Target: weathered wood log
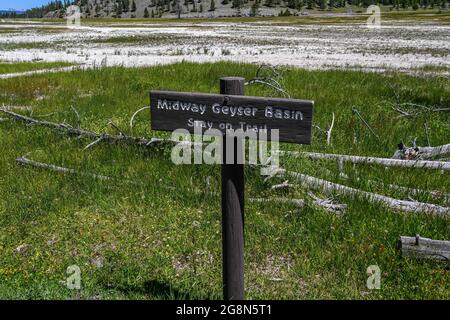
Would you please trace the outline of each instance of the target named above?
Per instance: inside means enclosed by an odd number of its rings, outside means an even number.
[[[250,202],[263,203],[274,202],[290,204],[300,208],[303,208],[305,205],[305,201],[302,199],[284,198],[278,197],[276,198],[250,198],[249,200]]]
[[[4,108],[0,108],[0,112],[1,112],[16,120],[36,125],[47,127],[51,129],[60,131],[72,136],[91,138],[95,142],[122,143],[135,145],[149,147],[164,144],[174,144],[179,142],[170,140],[153,138],[149,139],[143,138],[139,138],[121,134],[119,135],[112,135],[105,133],[98,133],[78,128],[74,128],[69,125],[61,123],[56,123],[43,120],[39,120],[15,113]]]
[[[393,184],[385,183],[368,179],[364,179],[368,184],[373,185],[380,186],[395,192],[400,192],[407,193],[409,197],[420,196],[425,195],[430,197],[433,199],[438,200],[442,199],[446,202],[450,203],[450,194],[441,191],[433,190],[427,190],[411,188],[397,185]],[[346,173],[340,172],[338,176],[340,179],[347,180],[351,179]],[[328,176],[334,176],[333,172],[329,169],[323,168],[322,171],[326,172]],[[361,177],[356,177],[354,181],[361,181]]]
[[[435,240],[421,237],[418,235],[415,237],[400,236],[399,245],[402,255],[402,256],[406,256],[413,257],[420,259],[430,259],[442,261],[449,261],[450,257],[450,241]]]
[[[312,204],[316,206],[331,212],[338,214],[342,214],[348,206],[345,204],[340,204],[334,203],[328,199],[322,199],[310,194],[313,199]],[[293,205],[300,208],[304,207],[306,203],[303,199],[288,198],[278,197],[272,198],[250,198],[249,201],[252,202],[264,203],[271,202],[285,203]]]
[[[434,199],[442,199],[446,202],[450,202],[450,194],[445,193],[440,191],[432,190],[431,191],[406,187],[393,184],[388,184],[380,183],[380,185],[384,186],[393,191],[398,191],[408,193],[409,196],[416,196],[425,195],[429,196]],[[375,181],[369,180],[367,181],[370,183],[376,183]]]
[[[286,181],[282,182],[284,183],[272,185],[271,188],[273,190],[283,190],[288,191],[294,188],[292,187],[295,187],[286,180]]]
[[[333,111],[332,115],[332,119],[330,127],[328,131],[327,132],[327,145],[330,145],[331,143],[331,135],[334,125],[335,119],[335,115]]]
[[[31,71],[20,72],[14,73],[2,74],[0,75],[0,79],[8,79],[18,77],[22,77],[35,75],[42,74],[52,73],[63,72],[71,71],[77,68],[80,68],[80,66],[70,66],[68,67],[60,67],[48,69],[35,70]]]
[[[357,196],[368,199],[369,201],[381,203],[394,210],[398,210],[406,212],[420,213],[421,212],[438,215],[446,216],[450,216],[450,208],[433,204],[401,200],[395,199],[390,197],[361,190],[335,183],[296,172],[288,171],[279,167],[274,167],[270,175],[273,176],[290,176],[296,178],[304,187],[316,189],[321,189],[327,192],[335,192],[344,195],[353,197]],[[266,170],[267,174],[271,170]]]
[[[106,176],[91,173],[81,172],[74,169],[67,168],[54,165],[35,161],[29,159],[25,157],[20,157],[16,159],[16,163],[20,165],[34,167],[48,170],[65,174],[76,174],[84,176],[88,176],[97,179],[107,181],[113,180],[113,178]]]
[[[450,153],[450,144],[445,144],[447,145],[443,145],[434,147],[419,147],[419,151],[418,151],[420,158],[424,159],[436,157],[444,155]]]
[[[415,145],[411,147],[407,147],[400,143],[399,148],[392,157],[394,159],[400,159],[404,160],[427,159],[443,156],[450,153],[450,144],[448,144],[432,147],[419,147],[421,146],[416,147]]]
[[[446,170],[450,170],[450,162],[439,161],[417,160],[403,160],[399,159],[383,158],[360,156],[347,155],[331,154],[319,153],[307,152],[285,151],[280,151],[280,155],[301,156],[306,157],[313,160],[337,160],[345,162],[368,164],[375,164],[382,165],[388,167],[399,167],[418,168],[435,169]]]

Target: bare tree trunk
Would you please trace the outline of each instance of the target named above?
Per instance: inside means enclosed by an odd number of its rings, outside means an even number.
[[[403,256],[409,256],[417,258],[430,259],[444,261],[449,261],[450,257],[450,241],[434,240],[426,238],[421,237],[418,235],[415,237],[411,237],[401,236],[399,243],[401,252]]]
[[[50,170],[55,172],[59,172],[65,174],[78,174],[80,175],[92,177],[96,179],[109,181],[113,179],[111,177],[95,174],[83,172],[80,172],[76,170],[68,168],[56,166],[57,165],[48,164],[28,159],[25,157],[20,157],[16,159],[17,164],[23,165],[26,166],[30,166],[43,169]]]
[[[307,175],[278,168],[272,175],[289,176],[295,177],[303,186],[310,188],[321,189],[327,192],[336,192],[340,194],[353,197],[360,196],[374,202],[379,202],[394,210],[398,210],[406,212],[415,212],[413,213],[423,212],[431,214],[446,216],[450,215],[450,208],[432,204],[394,199],[390,197],[361,190],[349,187]]]
[[[280,155],[303,156],[309,158],[313,160],[337,160],[345,162],[357,163],[370,164],[377,164],[389,167],[397,167],[420,168],[447,170],[450,170],[450,162],[436,161],[414,160],[405,160],[386,158],[369,157],[348,155],[330,154],[320,153],[306,152],[284,151],[280,151]]]
[[[0,107],[0,111],[12,118],[16,120],[35,125],[43,126],[52,129],[64,132],[69,135],[80,137],[86,137],[96,141],[96,143],[101,141],[111,143],[121,143],[130,144],[148,147],[168,143],[170,144],[179,143],[174,141],[154,138],[150,139],[140,138],[130,136],[122,134],[118,135],[112,135],[105,133],[98,133],[78,128],[74,128],[68,124],[49,122],[50,121],[39,120],[9,111]]]
[[[429,196],[434,199],[442,199],[446,202],[450,202],[450,194],[444,192],[433,190],[429,191],[427,190],[411,188],[397,185],[380,182],[368,179],[364,181],[370,184],[382,186],[384,188],[389,189],[393,191],[397,191],[408,193],[409,196],[418,196],[425,195]],[[346,180],[350,180],[349,176],[342,172],[340,172],[338,176],[342,179]],[[327,172],[328,177],[334,175],[332,171],[328,169],[324,168],[323,171]],[[356,177],[355,181],[361,181],[362,178]]]
[[[312,196],[313,200],[312,203],[316,206],[331,212],[338,214],[342,214],[348,206],[345,204],[340,204],[334,203],[327,199],[321,199],[315,196]],[[249,200],[252,202],[264,203],[271,202],[275,202],[291,204],[301,208],[305,207],[305,200],[301,199],[287,198],[277,197],[275,198],[250,198]]]
[[[423,159],[427,159],[432,158],[450,153],[450,144],[445,144],[447,145],[443,145],[434,147],[418,147],[418,153],[420,158]]]

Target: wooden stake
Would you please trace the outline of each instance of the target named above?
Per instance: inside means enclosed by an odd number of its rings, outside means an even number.
[[[450,257],[450,241],[436,240],[421,237],[417,234],[416,237],[401,236],[399,243],[401,251],[403,256],[408,256],[417,258],[422,259],[428,259],[444,261],[449,261]]]
[[[222,206],[223,266],[223,294],[225,300],[244,300],[244,168],[243,159],[238,159],[244,155],[239,148],[243,147],[241,142],[235,137],[232,143],[234,151],[234,159],[233,163],[227,163],[226,134],[223,139],[222,170]],[[226,77],[220,79],[220,93],[226,95],[244,95],[244,78],[236,77]]]

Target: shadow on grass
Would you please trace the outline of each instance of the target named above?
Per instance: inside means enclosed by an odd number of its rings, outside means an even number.
[[[145,296],[150,299],[161,300],[169,299],[170,300],[209,300],[213,296],[212,292],[205,292],[192,294],[190,291],[174,287],[164,282],[157,280],[150,280],[145,282],[139,286],[130,286],[118,288],[118,290],[126,294],[132,295],[136,294]]]

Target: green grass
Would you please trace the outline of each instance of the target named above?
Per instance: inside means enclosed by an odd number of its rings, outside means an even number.
[[[130,45],[128,44],[145,45],[158,45],[165,44],[169,42],[180,42],[179,40],[185,39],[184,37],[173,35],[136,35],[132,36],[119,36],[108,38],[90,40],[94,43],[107,44],[125,44]]]
[[[16,33],[20,31],[19,29],[13,28],[0,28],[0,34],[7,33],[7,34],[12,33]]]
[[[91,25],[102,25],[106,24],[123,25],[138,23],[146,23],[150,24],[157,23],[190,23],[219,22],[231,22],[238,23],[249,22],[275,24],[319,24],[361,23],[366,21],[368,16],[365,9],[354,6],[353,9],[354,14],[350,16],[343,15],[343,9],[331,10],[317,10],[306,16],[298,16],[280,17],[276,16],[270,17],[226,17],[204,18],[189,18],[175,19],[175,15],[171,18],[158,18],[148,19],[138,18],[134,19],[122,18],[91,18],[82,20],[82,24]],[[389,6],[381,6],[382,14],[382,19],[391,20],[400,20],[412,22],[430,22],[431,19],[433,23],[450,24],[450,12],[438,9],[416,10],[399,10],[393,9]],[[29,19],[38,22],[43,22],[55,24],[65,23],[65,19]]]
[[[446,66],[438,65],[439,66],[433,65],[424,65],[424,66],[416,68],[416,70],[420,71],[431,72],[450,72],[450,68]]]
[[[4,62],[0,61],[0,74],[14,73],[30,71],[46,69],[54,68],[65,67],[73,65],[72,63],[62,62],[24,62],[16,63]]]
[[[101,144],[83,151],[89,140],[71,138],[41,127],[29,126],[12,121],[2,121],[0,125],[0,194],[0,298],[159,299],[184,298],[212,299],[221,298],[221,280],[220,167],[207,165],[173,165],[170,160],[170,149],[148,150],[130,146]],[[336,200],[350,206],[342,217],[310,206],[300,210],[288,205],[246,203],[245,283],[247,299],[448,299],[450,287],[449,264],[401,258],[396,247],[400,235],[419,235],[437,239],[449,239],[450,225],[448,218],[396,212],[365,200],[336,196]],[[420,78],[399,74],[381,74],[352,71],[309,71],[298,69],[284,69],[282,82],[294,98],[315,99],[314,124],[327,129],[333,112],[337,115],[331,145],[327,147],[324,136],[314,129],[312,146],[282,145],[283,149],[301,150],[390,157],[399,141],[409,142],[416,137],[418,145],[426,145],[424,118],[413,119],[401,118],[390,106],[399,97],[400,103],[410,102],[431,106],[449,106],[450,88],[448,80],[443,78]],[[71,106],[79,110],[81,127],[97,131],[115,132],[108,124],[110,120],[129,133],[128,122],[134,111],[148,103],[149,89],[165,89],[185,91],[218,92],[218,79],[223,76],[242,76],[250,80],[255,74],[256,66],[230,63],[201,64],[179,63],[174,65],[135,69],[111,68],[41,75],[0,81],[0,104],[21,106],[16,112],[31,114],[24,106],[32,106],[33,116],[51,114],[43,119],[79,125]],[[397,169],[366,165],[348,166],[343,169],[351,176],[425,189],[449,192],[450,183],[448,174],[418,169]],[[368,190],[400,198],[408,196],[354,180],[342,181],[337,178],[338,164],[331,162],[315,162],[304,159],[285,159],[282,164],[287,168]],[[104,182],[81,176],[65,176],[47,171],[17,166],[14,158],[27,154],[35,160],[116,177],[124,181]],[[270,182],[264,182],[257,169],[246,166],[246,198],[274,196]],[[448,143],[448,114],[434,112],[428,119],[431,145]],[[82,291],[71,291],[64,286],[67,267],[75,264],[82,269]],[[143,112],[137,117],[133,136],[168,136],[149,129],[149,112]],[[375,264],[381,268],[381,290],[366,290],[366,267]],[[247,95],[276,96],[269,88],[249,85],[245,90]],[[354,104],[381,139],[377,140],[350,110]],[[288,197],[304,198],[307,191],[297,186]],[[417,200],[445,204],[422,195]],[[211,177],[210,193],[205,190],[207,177]],[[27,249],[18,254],[15,249],[24,243]],[[143,185],[127,184],[126,179],[138,181]],[[324,169],[331,169],[337,175],[327,176]],[[103,266],[99,268],[92,262],[101,260]]]

